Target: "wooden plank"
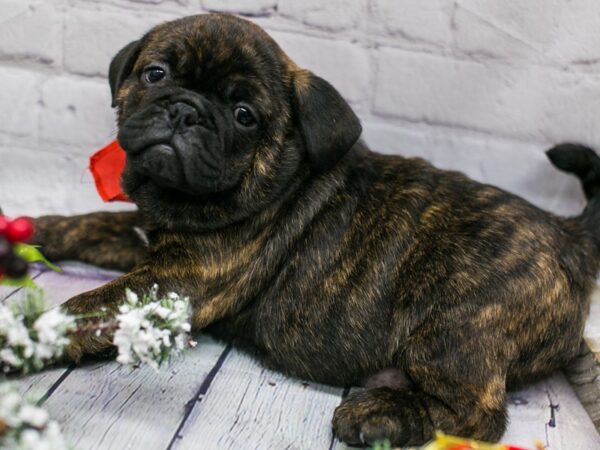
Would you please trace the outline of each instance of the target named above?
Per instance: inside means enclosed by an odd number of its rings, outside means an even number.
[[[103,272],[93,271],[84,272],[80,270],[76,271],[72,271],[68,269],[63,272],[46,271],[35,281],[44,289],[46,300],[50,306],[60,305],[67,300],[76,295],[93,289],[105,284],[113,279],[114,275],[104,275]]]
[[[99,278],[109,281],[123,274],[123,272],[101,268],[88,264],[76,261],[65,261],[60,263],[61,270],[66,273],[73,276],[80,276],[84,278]]]
[[[72,295],[74,295],[99,286],[119,276],[120,272],[102,269],[82,263],[76,262],[64,262],[59,265],[63,269],[63,273],[57,273],[65,276],[64,280],[79,278],[87,280],[98,280],[97,284],[90,284],[91,287],[78,291],[71,289]],[[47,287],[41,284],[38,278],[42,273],[53,272],[40,264],[32,264],[30,271],[30,275],[36,282],[39,285],[45,289],[47,294],[55,294],[54,297],[59,298],[60,290],[57,292],[52,291],[52,286]],[[3,301],[12,296],[22,288],[0,285],[0,301]],[[77,289],[76,285],[73,289]]]
[[[558,373],[550,378],[533,385],[528,388],[509,395],[510,404],[509,409],[510,424],[502,440],[504,442],[531,448],[535,440],[539,439],[545,444],[547,449],[558,450],[595,450],[600,448],[600,438],[591,420],[569,384],[562,373]]]
[[[100,286],[110,281],[119,274],[115,272],[109,272],[96,269],[91,270],[79,266],[67,266],[63,272],[57,272],[50,270],[43,271],[36,268],[32,275],[37,285],[44,289],[45,297],[50,307],[61,304],[73,296]],[[22,289],[8,286],[0,286],[0,301],[17,298],[23,291]]]
[[[293,448],[298,449],[328,449],[331,443],[331,418],[335,407],[340,401],[342,389],[291,379],[263,367],[253,358],[234,349],[229,355],[213,381],[204,398],[195,406],[180,432],[181,438],[174,442],[173,448],[180,449],[275,449]]]
[[[197,347],[188,351],[185,356],[156,372],[148,366],[133,370],[113,362],[98,363],[76,368],[60,385],[44,404],[51,416],[61,424],[65,437],[74,448],[91,449],[166,449],[186,413],[186,404],[191,400],[226,347],[206,336],[200,336]]]
[[[27,375],[27,376],[15,378],[14,382],[22,394],[39,401],[48,396],[49,392],[65,378],[69,374],[70,369],[63,367],[56,367],[56,368],[45,370],[41,372]]]

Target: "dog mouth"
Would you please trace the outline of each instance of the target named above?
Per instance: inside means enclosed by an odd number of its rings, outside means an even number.
[[[173,146],[168,144],[154,144],[144,149],[141,153],[136,156],[131,156],[135,161],[136,171],[148,177],[158,185],[171,188],[175,188],[180,187],[181,182],[185,180],[185,176],[181,160]]]
[[[195,149],[180,148],[172,143],[157,143],[149,145],[137,153],[128,155],[128,162],[133,170],[147,180],[161,187],[179,191],[192,195],[202,195],[219,191],[224,172],[215,163],[207,162],[205,158],[191,156]]]
[[[178,102],[172,107],[154,103],[129,117],[120,128],[118,140],[127,154],[127,164],[130,173],[135,173],[138,182],[149,181],[160,187],[172,189],[193,195],[201,195],[218,192],[223,188],[226,169],[225,160],[225,143],[222,134],[212,121],[198,118],[198,110],[186,103]]]

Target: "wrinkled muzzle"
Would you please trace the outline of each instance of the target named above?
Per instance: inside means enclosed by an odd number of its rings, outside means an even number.
[[[225,169],[225,157],[227,150],[227,125],[220,110],[200,94],[187,92],[162,95],[146,102],[127,118],[121,126],[118,135],[118,141],[127,154],[127,164],[130,170],[150,178],[158,185],[179,190],[191,194],[203,194],[219,191],[222,187]]]

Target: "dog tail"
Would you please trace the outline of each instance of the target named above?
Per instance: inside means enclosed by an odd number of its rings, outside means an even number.
[[[578,177],[582,185],[588,203],[584,211],[579,218],[587,227],[597,240],[600,240],[600,157],[595,151],[588,147],[583,145],[570,143],[566,143],[555,146],[545,152],[553,165],[564,172],[570,173]]]
[[[578,144],[564,143],[547,150],[546,154],[555,167],[565,172],[573,174],[579,178],[588,201],[596,197],[600,194],[600,158],[595,151],[588,147]]]

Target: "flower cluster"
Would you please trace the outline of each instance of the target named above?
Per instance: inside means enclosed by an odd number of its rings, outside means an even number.
[[[0,383],[0,449],[41,450],[61,450],[69,448],[61,433],[59,425],[55,422],[50,420],[47,412],[37,406],[31,399],[23,398],[15,387],[9,383]]]
[[[91,333],[114,333],[113,343],[118,349],[117,362],[130,365],[145,363],[156,369],[166,360],[180,353],[185,348],[196,344],[189,338],[191,310],[189,300],[172,293],[162,298],[158,297],[158,286],[154,287],[140,299],[137,294],[127,290],[125,302],[120,307],[116,317],[103,317],[104,313],[100,312],[90,321],[70,315],[57,308],[46,311],[41,289],[26,290],[26,296],[21,302],[8,305],[0,304],[0,367],[2,371],[27,373],[40,370],[60,357],[68,344],[70,334]],[[6,382],[0,382],[0,449],[21,449],[60,450],[67,447],[62,439],[58,425],[48,420],[48,414],[33,403],[21,397],[12,385]]]
[[[162,298],[158,298],[158,286],[154,285],[151,290],[140,298],[130,290],[126,290],[126,300],[120,307],[116,317],[101,318],[106,313],[99,311],[95,321],[81,320],[56,308],[46,311],[41,290],[28,290],[24,301],[7,305],[0,304],[0,369],[4,372],[16,372],[27,373],[40,370],[59,359],[68,343],[70,334],[92,333],[99,334],[109,332],[118,351],[117,362],[127,365],[138,365],[145,362],[156,369],[169,357],[179,354],[185,348],[196,344],[188,337],[191,327],[189,322],[191,311],[189,300],[172,293]]]
[[[66,333],[75,329],[75,318],[57,309],[44,311],[45,306],[41,292],[37,290],[27,291],[25,299],[21,302],[7,305],[0,304],[0,367],[3,372],[16,371],[27,373],[40,370],[60,357],[69,341]]]
[[[196,342],[189,340],[190,324],[190,307],[189,300],[172,293],[163,298],[158,298],[158,286],[154,285],[148,294],[140,298],[130,290],[126,290],[126,301],[119,309],[119,313],[116,318],[118,327],[114,335],[113,343],[118,349],[117,361],[123,364],[135,364],[146,363],[156,369],[166,359],[179,353],[187,346],[194,346]]]

